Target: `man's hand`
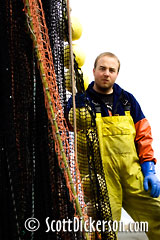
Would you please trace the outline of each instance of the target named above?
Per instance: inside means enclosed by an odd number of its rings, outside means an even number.
[[[160,193],[160,182],[156,175],[155,170],[154,162],[152,161],[147,161],[145,162],[141,165],[141,166],[144,177],[144,183],[143,183],[145,191],[148,191],[150,187],[151,189],[150,195],[155,198],[159,197]]]

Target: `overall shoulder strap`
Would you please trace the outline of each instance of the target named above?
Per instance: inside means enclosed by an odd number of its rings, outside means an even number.
[[[113,114],[114,116],[117,112],[118,107],[121,102],[123,105],[124,111],[130,111],[131,107],[131,105],[128,100],[125,96],[124,94],[124,90],[122,88],[122,91],[117,102],[113,112]]]

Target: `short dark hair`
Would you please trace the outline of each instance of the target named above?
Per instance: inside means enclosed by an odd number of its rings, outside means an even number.
[[[96,60],[95,58],[94,66],[94,70],[96,68],[98,60],[102,57],[107,56],[111,57],[116,59],[119,65],[118,68],[118,73],[120,69],[120,62],[117,56],[114,54],[110,52],[104,52],[97,56]]]

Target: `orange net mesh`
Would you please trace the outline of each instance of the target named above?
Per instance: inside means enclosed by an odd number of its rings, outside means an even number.
[[[85,213],[85,205],[83,197],[83,193],[80,179],[80,175],[77,163],[75,159],[74,152],[74,147],[71,141],[70,142],[71,137],[68,128],[61,103],[61,100],[59,95],[58,90],[54,68],[52,54],[49,37],[44,14],[41,1],[29,0],[31,1],[24,1],[25,5],[24,9],[27,16],[27,20],[30,30],[32,34],[32,38],[34,43],[34,47],[37,53],[38,63],[42,80],[45,99],[45,104],[47,111],[52,127],[52,132],[54,137],[55,145],[55,150],[58,156],[59,165],[63,170],[70,195],[70,200],[74,202],[75,209],[78,216],[79,212],[75,203],[75,198],[79,197],[78,198],[82,208],[83,216],[88,217]],[[76,189],[78,189],[77,195],[73,194],[73,188],[77,185]],[[69,171],[72,176],[72,183],[69,176]],[[65,157],[66,163],[64,160]]]

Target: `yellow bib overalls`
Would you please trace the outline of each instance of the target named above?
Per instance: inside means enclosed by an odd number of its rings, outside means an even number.
[[[101,113],[96,113],[96,122],[99,141],[101,156],[110,200],[112,212],[113,220],[120,221],[121,217],[121,210],[122,206],[134,220],[139,222],[143,221],[147,221],[149,230],[147,234],[150,240],[160,240],[160,198],[151,198],[149,192],[145,192],[143,186],[143,180],[144,178],[142,173],[141,168],[134,141],[136,132],[133,120],[131,116],[129,111],[125,111],[125,116],[113,116],[101,117]]]

